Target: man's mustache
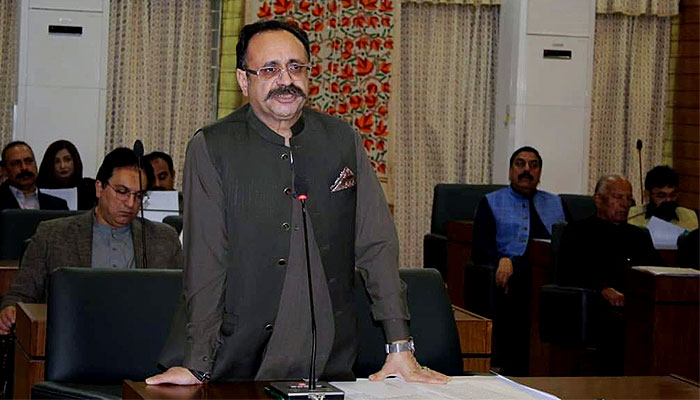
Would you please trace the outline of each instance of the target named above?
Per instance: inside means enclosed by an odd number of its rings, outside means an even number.
[[[25,171],[22,171],[16,175],[16,179],[30,178],[34,177],[34,173],[28,170],[23,170]]]
[[[534,180],[534,177],[528,172],[526,171],[518,175],[518,179],[529,178],[530,180]]]
[[[306,94],[298,87],[293,84],[289,84],[289,85],[277,87],[269,92],[264,100],[266,101],[277,95],[285,95],[289,94],[296,95],[303,98],[306,98]]]

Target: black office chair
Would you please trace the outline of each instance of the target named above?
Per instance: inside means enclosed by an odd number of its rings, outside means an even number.
[[[400,269],[400,278],[406,283],[408,307],[411,315],[410,328],[417,350],[416,357],[420,364],[448,375],[463,375],[463,365],[459,338],[450,301],[443,281],[438,271],[434,269]],[[370,311],[370,300],[358,271],[356,271],[355,299],[358,313],[359,335],[360,339],[358,355],[353,371],[357,377],[365,377],[380,370],[386,358],[385,347],[385,340],[381,324],[374,321]]]
[[[165,341],[178,300],[182,292],[182,270],[122,270],[79,268],[61,268],[51,274],[47,314],[45,382],[36,383],[32,389],[32,398],[84,398],[121,399],[123,379],[142,380],[149,376],[160,372],[157,366],[157,358]]]
[[[573,194],[561,194],[560,197],[567,208],[570,214],[572,221],[578,221],[589,217],[595,214],[596,210],[595,203],[592,196]]]
[[[32,237],[41,221],[70,216],[83,213],[86,211],[42,210],[7,209],[0,212],[0,259],[16,260],[20,258],[23,251],[23,247],[24,241]]]
[[[182,232],[183,228],[183,216],[181,215],[170,215],[172,216],[167,216],[161,221],[164,223],[171,226],[176,229],[178,235]]]
[[[437,184],[434,189],[431,219],[431,231],[424,236],[424,268],[436,268],[446,280],[447,258],[447,225],[450,220],[473,220],[478,205],[483,195],[505,187],[505,185],[481,184]]]

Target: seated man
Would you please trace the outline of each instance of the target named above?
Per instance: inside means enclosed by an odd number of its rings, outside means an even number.
[[[642,227],[646,227],[651,217],[653,216],[672,223],[685,229],[691,231],[698,228],[698,219],[696,213],[692,210],[677,205],[679,178],[679,174],[669,166],[656,166],[647,173],[644,183],[645,188],[649,201],[646,205],[632,207],[629,212],[628,223],[634,225]]]
[[[47,275],[59,267],[129,268],[144,268],[144,246],[147,268],[183,268],[183,255],[177,234],[173,228],[165,224],[137,219],[141,199],[146,193],[139,190],[139,180],[145,181],[145,171],[139,173],[137,157],[131,149],[117,148],[107,155],[98,171],[95,184],[98,203],[92,211],[80,215],[42,222],[27,249],[17,276],[2,301],[0,315],[0,334],[7,334],[15,320],[15,306],[17,302],[45,302],[47,298]],[[145,228],[145,244],[142,238],[142,232]],[[144,189],[147,184],[143,182]]]
[[[35,184],[38,174],[37,167],[33,151],[29,145],[21,141],[14,141],[6,145],[2,152],[2,158],[0,162],[3,174],[8,179],[0,185],[0,211],[6,209],[31,209],[54,210],[68,210],[68,206],[65,200],[40,192]]]
[[[175,172],[172,158],[166,153],[158,151],[154,151],[145,156],[146,161],[148,161],[153,168],[154,172],[155,178],[152,190],[174,190],[174,186]]]
[[[559,196],[537,189],[541,177],[542,160],[537,150],[526,146],[515,151],[510,158],[509,179],[511,183],[509,187],[487,194],[481,201],[477,209],[474,222],[473,261],[477,264],[498,266],[496,273],[496,285],[504,289],[496,294],[494,316],[494,350],[493,365],[504,368],[504,373],[515,375],[527,375],[529,344],[529,266],[524,258],[530,239],[539,238],[546,239],[551,238],[552,225],[566,220],[565,208]]]
[[[593,289],[600,294],[600,306],[596,311],[598,320],[593,323],[598,328],[595,334],[603,359],[599,361],[604,374],[621,375],[624,345],[624,322],[621,310],[625,300],[625,273],[629,267],[637,265],[663,265],[663,261],[653,246],[649,233],[643,229],[627,223],[627,218],[632,199],[632,187],[628,180],[616,175],[609,175],[600,179],[596,185],[594,199],[596,206],[596,214],[586,219],[570,223],[565,229],[562,236],[559,255],[560,277],[562,284]]]

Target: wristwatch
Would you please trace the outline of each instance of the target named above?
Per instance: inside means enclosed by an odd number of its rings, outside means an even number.
[[[199,380],[201,383],[205,383],[209,381],[211,377],[210,373],[208,372],[203,372],[191,369],[189,369],[189,370],[195,378]]]
[[[405,342],[386,344],[385,349],[387,354],[409,351],[413,354],[415,352],[415,347],[414,342],[412,337],[409,337],[407,341]]]

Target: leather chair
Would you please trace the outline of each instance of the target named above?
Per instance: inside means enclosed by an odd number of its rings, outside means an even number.
[[[400,278],[406,283],[408,307],[411,316],[410,329],[417,350],[416,357],[420,364],[448,375],[463,375],[463,364],[459,339],[453,312],[444,283],[438,271],[434,269],[400,269]],[[360,339],[358,355],[353,371],[357,377],[365,377],[380,370],[386,358],[385,347],[385,340],[381,324],[374,321],[370,311],[370,301],[360,274],[356,270],[355,298],[358,314],[359,335]]]
[[[596,210],[595,203],[592,196],[573,194],[561,194],[560,197],[566,206],[570,214],[572,221],[578,221],[589,217],[595,214]]]
[[[698,228],[690,232],[680,235],[677,240],[677,264],[679,267],[699,269],[700,264],[699,237]]]
[[[157,358],[164,344],[177,303],[182,291],[182,272],[178,270],[121,270],[78,268],[62,268],[51,274],[47,313],[45,382],[36,383],[32,389],[32,398],[88,398],[111,399],[121,398],[123,379],[142,380],[151,375],[160,372],[157,367]]]
[[[483,195],[505,187],[505,185],[481,184],[437,184],[434,189],[431,219],[431,231],[424,236],[424,268],[436,268],[441,274],[443,279],[447,279],[447,225],[450,220],[473,220],[478,205]]]
[[[86,211],[43,210],[35,210],[7,209],[0,212],[0,259],[5,259],[16,260],[20,258],[23,251],[23,247],[24,241],[31,238],[34,234],[38,226],[42,221],[80,214]]]
[[[161,221],[164,223],[171,226],[176,229],[178,235],[182,232],[183,228],[183,216],[181,215],[170,215],[172,216],[167,216]]]
[[[418,350],[416,354],[418,360],[421,364],[449,375],[463,375],[463,366],[460,343],[453,312],[444,284],[439,272],[434,269],[400,269],[399,274],[407,287],[407,300],[411,316],[410,329]],[[357,377],[365,377],[380,370],[386,357],[385,350],[385,340],[381,324],[374,321],[370,311],[370,300],[359,272],[356,269],[354,297],[358,314],[358,333],[360,340],[357,359],[353,371]],[[184,313],[184,302],[181,297],[180,303],[173,319],[171,330],[159,359],[160,364],[164,367],[182,364],[187,319]]]

